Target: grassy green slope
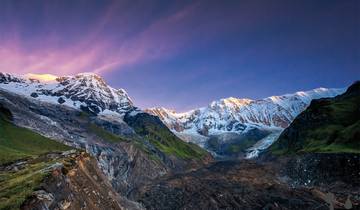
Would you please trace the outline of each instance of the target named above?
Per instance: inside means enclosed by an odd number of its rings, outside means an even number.
[[[39,186],[42,181],[47,175],[49,173],[41,171],[51,164],[49,162],[42,162],[30,164],[22,170],[9,172],[7,171],[0,171],[0,210],[15,209],[19,209],[21,205],[26,199],[27,197],[31,195],[34,190]]]
[[[293,122],[281,135],[278,140],[270,149],[273,154],[307,153],[310,152],[333,153],[338,153],[342,152],[349,153],[360,153],[360,82],[356,82],[343,94],[334,98],[314,100],[307,109],[296,118]]]
[[[58,152],[71,149],[72,148],[62,144],[33,132],[31,130],[19,127],[11,123],[11,119],[12,117],[10,111],[0,106],[0,165],[10,163],[20,159],[31,157],[34,158],[23,167],[16,170],[6,171],[8,170],[0,170],[0,209],[19,209],[21,205],[32,192],[37,188],[48,173],[45,169],[49,166],[55,163],[55,160],[44,158],[38,158],[40,154],[45,154],[49,152]]]
[[[181,140],[177,137],[162,123],[158,117],[153,116],[146,113],[140,113],[134,116],[126,115],[124,119],[126,123],[132,127],[135,131],[137,133],[147,139],[155,146],[161,151],[169,155],[173,155],[180,158],[187,159],[198,159],[202,157],[208,153],[201,148],[196,145],[191,143],[187,143]]]
[[[129,141],[128,140],[120,136],[114,134],[97,125],[93,124],[90,124],[89,126],[89,130],[95,134],[99,137],[111,143],[116,143],[125,141]]]
[[[67,146],[33,132],[30,130],[13,125],[13,124],[0,115],[0,164],[14,161],[18,159],[37,156],[48,152],[61,151],[69,150],[71,148]]]

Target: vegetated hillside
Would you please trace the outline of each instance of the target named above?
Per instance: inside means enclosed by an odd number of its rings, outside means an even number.
[[[84,152],[76,150],[72,150],[61,153],[52,152],[28,159],[14,162],[5,166],[0,164],[0,209],[21,209],[25,210],[42,209],[90,209],[94,210],[107,209],[142,209],[139,205],[126,199],[118,194],[111,186],[110,182],[101,172],[97,165],[96,160]]]
[[[139,113],[135,115],[130,113],[124,117],[124,121],[135,130],[136,133],[142,136],[157,148],[165,154],[175,156],[179,158],[188,159],[199,159],[203,157],[208,154],[207,152],[198,146],[192,143],[187,143],[182,141],[169,130],[162,122],[158,117],[145,113]]]
[[[20,159],[31,158],[35,158],[40,155],[50,152],[56,152],[68,150],[71,148],[70,147],[44,137],[27,129],[18,127],[14,125],[10,122],[12,116],[10,111],[0,106],[0,166],[14,162]],[[35,188],[39,186],[41,182],[45,177],[47,173],[35,172],[45,168],[51,164],[45,161],[43,162],[29,165],[21,170],[21,166],[16,167],[17,171],[5,170],[1,170],[1,169],[6,167],[0,167],[0,204],[0,209],[14,209],[19,208],[22,203],[33,192]]]
[[[206,151],[194,145],[186,143],[172,134],[162,123],[159,119],[147,121],[147,117],[157,118],[134,108],[124,113],[125,117],[129,115],[129,121],[125,122],[123,115],[115,112],[106,111],[98,114],[88,112],[61,104],[47,102],[1,89],[0,92],[0,104],[10,110],[13,115],[14,124],[18,126],[28,128],[35,132],[55,140],[59,142],[63,142],[74,147],[83,149],[97,160],[100,169],[111,183],[113,188],[122,195],[126,196],[133,188],[151,181],[156,178],[177,171],[193,169],[199,167],[208,162],[211,158]],[[140,129],[136,126],[146,122],[145,128]],[[142,129],[149,130],[151,135],[143,134]],[[139,120],[140,124],[134,123]]]
[[[200,167],[212,158],[205,150],[193,144],[186,143],[177,137],[156,117],[143,112],[135,107],[126,105],[126,109],[115,108],[110,110],[113,106],[106,107],[98,113],[80,106],[72,106],[73,103],[60,103],[49,99],[58,95],[40,95],[41,88],[46,87],[51,88],[53,84],[43,84],[38,81],[33,81],[12,79],[5,81],[0,89],[0,107],[1,111],[0,130],[0,160],[0,209],[36,209],[41,206],[51,209],[142,209],[138,204],[128,200],[124,197],[135,188],[151,182],[155,179],[164,175]],[[33,87],[32,91],[39,92],[37,98],[26,93],[27,87]],[[62,151],[72,149],[60,143],[81,149],[87,152],[76,150],[70,153]],[[94,93],[101,96],[102,88],[96,88],[89,84]],[[94,104],[93,97],[88,101],[82,101],[83,104]],[[124,107],[116,98],[110,102]],[[57,84],[58,80],[54,85],[60,88],[63,84]],[[101,105],[102,98],[95,102]],[[78,89],[80,96],[83,88]]]
[[[10,111],[0,106],[0,164],[4,164],[13,161],[23,158],[33,157],[50,152],[58,152],[68,150],[72,148],[60,143],[42,136],[28,129],[16,126],[10,122],[11,118],[11,114]]]
[[[194,145],[183,142],[164,126],[162,122],[136,108],[125,90],[112,88],[99,76],[93,73],[82,73],[72,76],[59,77],[52,75],[43,75],[29,74],[19,76],[0,72],[0,88],[5,91],[23,96],[34,101],[50,104],[70,107],[82,111],[88,115],[82,118],[90,120],[90,116],[96,119],[98,115],[111,121],[117,121],[115,126],[110,122],[101,123],[101,125],[96,125],[100,120],[87,125],[85,129],[99,137],[111,143],[117,143],[123,140],[129,142],[135,142],[132,140],[138,140],[136,145],[147,143],[141,147],[151,152],[154,147],[166,155],[171,155],[177,158],[186,159],[199,158],[206,154],[204,150]],[[47,110],[41,110],[41,115],[48,119],[51,125],[52,117],[58,117],[53,115]],[[133,128],[121,120],[127,115],[128,122],[136,127]],[[119,134],[124,134],[126,131],[128,135],[125,137],[119,137]],[[73,132],[68,132],[70,139],[74,137]],[[28,122],[26,127],[33,127]],[[45,129],[38,129],[41,133]],[[142,127],[140,130],[139,123],[140,122]],[[70,145],[75,140],[71,140]],[[60,128],[65,126],[56,126]],[[146,135],[143,134],[146,129]]]
[[[19,127],[11,123],[12,115],[9,110],[1,106],[0,113],[0,209],[78,209],[82,208],[91,209],[124,209],[122,208],[141,209],[138,205],[120,196],[113,189],[109,181],[101,172],[97,165],[96,160],[83,151],[75,150],[70,147],[40,135],[28,129]]]
[[[280,136],[278,140],[270,149],[272,153],[277,154],[306,153],[312,152],[329,153],[360,153],[360,81],[357,81],[347,89],[345,93],[334,98],[328,98],[313,100],[308,108],[297,117],[295,119],[288,128],[286,128]]]

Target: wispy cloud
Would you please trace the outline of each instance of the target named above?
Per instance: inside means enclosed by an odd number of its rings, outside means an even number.
[[[105,28],[113,23],[114,18],[118,18],[117,13],[118,5],[113,4],[108,6],[102,14],[93,24],[91,32],[79,37],[71,42],[64,45],[59,44],[64,42],[67,38],[65,33],[60,33],[40,34],[44,37],[35,37],[27,38],[23,36],[15,23],[12,24],[12,30],[8,32],[6,37],[0,37],[0,71],[23,73],[33,72],[38,73],[73,74],[78,72],[91,71],[101,74],[114,70],[121,70],[122,67],[164,57],[170,56],[175,53],[181,48],[183,43],[188,37],[181,32],[183,21],[189,16],[196,6],[196,4],[189,5],[171,14],[155,19],[136,33],[131,36],[125,37],[120,36],[122,29],[117,29],[112,33],[119,33],[119,38],[109,38],[106,33]],[[123,24],[122,27],[126,28],[128,26]],[[46,27],[51,27],[47,22]]]
[[[0,47],[0,67],[1,71],[5,71],[21,73],[35,72],[40,73],[48,72],[50,71],[54,73],[69,74],[82,71],[89,71],[95,66],[100,65],[98,58],[104,47],[99,44],[88,49],[75,46],[70,48],[52,49],[46,49],[45,47],[41,49],[33,49],[29,51],[22,48],[21,44],[13,42]]]
[[[153,22],[142,31],[131,38],[124,40],[124,42],[119,49],[115,51],[107,64],[95,70],[98,73],[103,73],[114,69],[118,69],[125,65],[128,65],[154,59],[167,57],[177,53],[185,45],[183,45],[189,37],[184,34],[184,29],[183,24],[193,11],[198,4],[194,3],[187,6],[171,15],[158,19]]]

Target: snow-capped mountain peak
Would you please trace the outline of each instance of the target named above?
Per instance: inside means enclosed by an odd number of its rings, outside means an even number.
[[[232,97],[211,102],[208,106],[192,110],[182,113],[178,113],[162,108],[154,108],[146,110],[149,113],[157,116],[177,135],[181,138],[187,141],[192,141],[206,148],[207,139],[214,138],[214,136],[220,136],[221,141],[226,141],[228,134],[233,134],[243,136],[248,134],[254,137],[255,133],[265,133],[271,133],[275,132],[277,133],[288,126],[294,119],[299,114],[310,104],[311,100],[326,97],[333,97],[344,92],[346,89],[336,89],[319,88],[309,91],[302,91],[291,94],[287,94],[279,96],[273,96],[258,100],[244,99],[240,99]],[[268,138],[264,140],[266,145],[270,145],[274,139]],[[260,148],[264,147],[261,144]]]
[[[72,76],[63,76],[59,77],[54,75],[46,74],[28,74],[20,76],[4,73],[0,73],[0,88],[23,95],[47,102],[57,103],[67,105],[76,108],[96,113],[107,111],[113,111],[121,114],[133,108],[133,103],[124,89],[115,89],[107,85],[105,81],[100,76],[93,73],[82,73]]]
[[[196,128],[195,130],[200,130],[205,126],[211,125],[208,129],[212,130],[233,131],[233,126],[228,125],[237,122],[243,124],[254,124],[271,127],[278,127],[283,128],[288,126],[294,118],[310,104],[311,100],[326,97],[333,97],[344,92],[346,89],[336,89],[318,88],[310,91],[300,91],[293,94],[287,94],[279,96],[273,96],[258,100],[242,99],[231,97],[212,102],[206,107],[200,108],[182,113],[177,113],[164,108],[157,108],[147,109],[148,112],[158,116],[165,121],[172,130],[173,128],[171,123],[183,123],[185,128],[185,129]],[[176,122],[174,122],[172,119],[173,117]]]
[[[242,99],[231,97],[227,98],[221,99],[218,101],[214,101],[210,103],[209,107],[229,107],[227,108],[234,107],[232,108],[238,107],[245,106],[251,103],[254,100],[248,99]]]

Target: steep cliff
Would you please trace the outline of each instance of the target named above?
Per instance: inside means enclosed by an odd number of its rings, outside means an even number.
[[[59,104],[36,99],[6,90],[0,90],[0,102],[1,106],[7,108],[12,113],[13,123],[20,127],[27,128],[40,134],[47,137],[70,146],[84,150],[97,160],[98,166],[116,191],[125,196],[134,188],[166,174],[180,170],[189,170],[200,166],[207,163],[211,158],[205,151],[198,147],[184,142],[175,136],[163,125],[160,129],[151,130],[152,136],[148,136],[140,131],[135,124],[131,124],[133,118],[140,122],[146,122],[148,128],[155,128],[160,125],[152,125],[155,123],[162,123],[160,120],[156,121],[146,121],[147,118],[152,116],[134,108],[126,112],[100,113],[96,114],[62,104]],[[171,143],[171,148],[177,151],[182,151],[186,150],[188,156],[184,156],[183,153],[174,152],[169,152],[161,146],[166,144]],[[124,116],[129,116],[126,123],[124,120]]]

